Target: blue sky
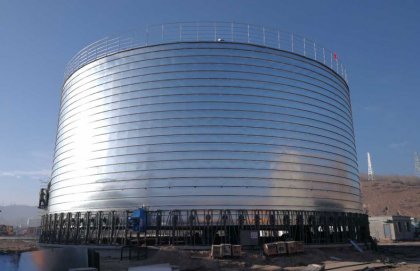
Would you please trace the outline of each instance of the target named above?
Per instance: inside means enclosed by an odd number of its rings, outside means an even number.
[[[336,51],[346,65],[350,83],[360,172],[367,172],[366,152],[371,151],[374,169],[377,174],[413,175],[413,154],[415,150],[420,151],[420,49],[420,1],[238,1],[197,1],[125,1],[26,1],[0,0],[0,197],[0,205],[18,203],[36,205],[40,180],[47,180],[51,169],[59,105],[59,96],[65,64],[76,52],[89,43],[108,35],[144,27],[148,24],[185,21],[231,21],[270,26],[304,35]]]

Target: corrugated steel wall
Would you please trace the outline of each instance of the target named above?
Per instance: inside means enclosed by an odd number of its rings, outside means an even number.
[[[349,91],[348,87],[341,77],[323,64],[293,53],[255,45],[225,42],[179,42],[145,47],[121,52],[95,61],[80,68],[66,80],[63,89],[49,204],[49,213],[72,211],[130,209],[144,205],[156,209],[225,208],[258,209],[318,210],[361,212],[360,192]]]

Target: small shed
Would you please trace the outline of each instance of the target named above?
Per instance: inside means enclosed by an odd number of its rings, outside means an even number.
[[[393,241],[410,240],[414,239],[414,234],[415,230],[411,223],[411,218],[407,216],[401,216],[398,215],[394,216],[381,216],[369,217],[369,223],[370,233],[372,237],[380,241]]]

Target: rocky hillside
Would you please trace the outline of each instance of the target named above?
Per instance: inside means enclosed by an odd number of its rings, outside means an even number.
[[[420,178],[411,176],[375,176],[375,181],[367,181],[367,175],[361,175],[362,200],[364,209],[372,216],[393,215],[404,215],[414,217],[420,217]]]

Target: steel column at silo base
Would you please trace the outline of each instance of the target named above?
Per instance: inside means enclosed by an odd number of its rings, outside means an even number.
[[[144,232],[139,233],[130,230],[128,218],[131,211],[112,211],[65,213],[44,215],[42,219],[40,243],[65,244],[79,244],[126,245],[130,244],[145,245],[189,245],[198,246],[225,243],[257,247],[264,243],[285,240],[303,241],[307,244],[331,244],[348,243],[350,239],[359,242],[366,242],[369,236],[368,215],[358,213],[345,213],[281,210],[206,210],[163,210],[147,212],[147,225]]]
[[[132,210],[144,206],[151,210],[253,210],[258,209],[279,212],[283,210],[311,212],[361,213],[361,202],[349,89],[342,77],[323,63],[295,53],[257,45],[235,42],[175,42],[135,48],[108,55],[83,65],[66,78],[63,87],[53,169],[49,190],[48,214],[55,216],[67,213]]]

